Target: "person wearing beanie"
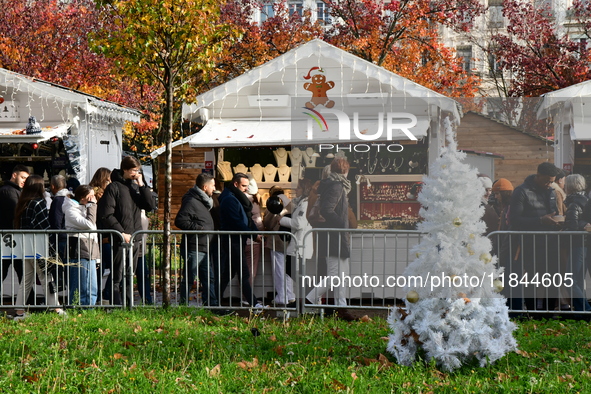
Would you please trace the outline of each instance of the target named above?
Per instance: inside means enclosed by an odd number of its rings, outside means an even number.
[[[482,204],[485,210],[482,219],[486,225],[486,230],[484,234],[485,236],[492,232],[497,230],[499,221],[499,217],[493,206],[489,202],[489,198],[492,193],[492,187],[493,185],[491,180],[487,175],[479,174],[478,178],[482,184],[485,189],[485,193],[482,197]]]
[[[500,178],[493,184],[492,189],[493,193],[499,192],[502,191],[509,191],[513,192],[514,188],[511,182],[508,180],[504,178]]]
[[[513,273],[517,274],[520,278],[527,273],[529,278],[537,274],[540,277],[546,273],[551,275],[558,272],[559,262],[558,233],[552,234],[561,230],[561,221],[555,217],[558,213],[556,202],[556,194],[551,185],[555,180],[560,171],[553,163],[543,162],[537,168],[537,173],[528,176],[522,184],[516,187],[512,194],[509,209],[509,222],[513,231],[539,231],[544,233],[539,235],[535,234],[528,234],[520,235],[516,242],[512,243],[514,250],[512,265],[506,275]],[[531,286],[520,288],[510,288],[514,295],[523,292],[527,309],[534,310],[535,297],[539,297],[541,292],[539,287]],[[540,305],[541,309],[550,310],[556,306],[558,289],[552,287],[547,289],[549,305]],[[511,309],[523,310],[520,297],[512,300]]]

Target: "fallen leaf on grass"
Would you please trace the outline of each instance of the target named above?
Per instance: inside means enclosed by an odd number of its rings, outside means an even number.
[[[209,377],[214,377],[219,375],[221,371],[221,364],[218,364],[211,369],[211,370],[207,367],[206,366],[206,370],[207,372]]]
[[[275,342],[277,341],[277,339],[275,335],[271,335],[269,339],[270,341]]]
[[[431,372],[432,376],[434,377],[442,380],[447,378],[447,375],[436,369],[431,370]]]
[[[500,382],[502,382],[508,378],[508,375],[504,373],[498,372],[497,371],[497,376],[496,380]]]
[[[526,352],[519,349],[515,351],[517,352],[516,353],[522,356],[522,357],[529,358],[530,358],[530,355]]]
[[[114,359],[126,359],[127,357],[120,353],[115,353],[113,356]]]
[[[340,391],[345,391],[347,388],[347,386],[337,380],[333,378],[332,380],[332,384],[331,385],[333,390],[335,391],[339,390]]]
[[[138,332],[142,331],[142,327],[138,325],[137,324],[134,328],[134,333],[138,333]]]
[[[272,349],[280,356],[283,356],[284,351],[285,347],[286,346],[280,345],[277,346]]]
[[[133,343],[128,341],[125,342],[124,341],[122,345],[126,348],[137,346]]]
[[[154,383],[158,383],[158,379],[156,378],[154,374],[154,370],[152,370],[148,372],[143,373],[146,378]]]
[[[381,340],[386,341],[386,342],[390,340],[390,338],[388,337],[380,337]]]
[[[337,330],[331,330],[331,334],[332,334],[334,338],[342,340],[346,342],[351,342],[351,340],[347,338],[343,337],[339,334]]]
[[[378,357],[378,360],[382,366],[382,367],[389,368],[394,364],[390,362],[387,357],[380,353]]]
[[[380,353],[377,359],[362,357],[358,357],[356,360],[361,364],[365,366],[368,366],[374,363],[379,363],[380,365],[379,370],[391,368],[393,365],[393,363],[389,361],[387,357]]]
[[[23,376],[23,380],[27,381],[29,383],[33,383],[39,381],[39,375],[35,374],[31,374],[33,375],[27,375]]]
[[[358,378],[355,372],[353,372],[352,371],[351,376],[353,378],[353,382],[354,381]]]
[[[373,320],[367,315],[365,315],[360,318],[361,323],[362,322],[369,322]]]
[[[237,366],[243,369],[250,369],[254,368],[258,366],[258,358],[254,357],[252,362],[246,361],[237,362]]]

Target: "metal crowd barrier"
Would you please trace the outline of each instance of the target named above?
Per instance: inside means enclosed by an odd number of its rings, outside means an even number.
[[[0,285],[0,293],[2,297],[1,309],[41,309],[75,305],[83,308],[109,306],[113,305],[112,301],[107,302],[105,297],[112,299],[108,289],[114,289],[110,282],[112,275],[114,255],[110,245],[121,244],[125,247],[121,233],[113,230],[99,230],[95,231],[83,230],[74,232],[66,230],[2,230],[0,234],[2,240],[0,247],[2,278]],[[99,257],[93,264],[82,262],[81,257],[80,239],[95,234],[97,243],[93,247]],[[97,291],[92,294],[96,297],[95,304],[86,303],[82,300],[83,294],[90,296],[92,286]],[[124,276],[127,271],[127,256],[124,252],[121,259]],[[23,300],[19,302],[19,291]],[[25,294],[29,287],[29,293]]]
[[[591,264],[590,234],[586,232],[565,231],[553,232],[531,231],[500,231],[489,234],[493,247],[492,253],[497,256],[499,265],[505,269],[503,276],[504,287],[502,294],[507,298],[510,312],[518,313],[574,315],[587,314],[591,313],[591,307],[588,302],[587,285],[589,268]]]
[[[289,300],[287,289],[298,289],[299,265],[297,257],[293,259],[291,276],[285,275],[287,243],[279,242],[278,237],[283,237],[297,243],[288,232],[184,231],[171,231],[172,247],[170,266],[170,288],[172,304],[206,307],[213,310],[220,309],[250,309],[256,307],[257,303],[270,310],[297,311],[298,295]],[[161,284],[164,265],[161,258],[163,254],[162,231],[139,231],[132,235],[132,244],[140,244],[138,256],[143,256],[145,271],[154,274],[151,279],[146,279],[151,285],[146,294],[152,291],[152,301],[146,301],[146,296],[137,301],[141,304],[160,304],[158,288]],[[197,238],[197,242],[203,241],[209,253],[200,255],[181,242],[184,236]],[[258,266],[253,267],[247,262],[257,260],[257,251],[259,255]],[[143,265],[137,263],[136,276]],[[252,289],[252,296],[248,295],[248,286]],[[214,293],[209,292],[208,288],[214,288]],[[257,274],[252,281],[253,273]],[[260,242],[255,241],[261,236]]]
[[[420,242],[424,234],[418,231],[353,229],[317,229],[310,230],[304,237],[305,241],[301,255],[306,256],[307,250],[312,247],[313,253],[311,260],[302,259],[301,277],[304,305],[304,310],[319,310],[323,312],[325,308],[336,309],[371,309],[386,310],[394,306],[405,296],[404,283],[404,270],[414,258],[411,254],[411,249]],[[350,255],[346,257],[346,239],[350,244]]]
[[[314,229],[305,235],[305,243],[295,246],[296,256],[286,261],[287,244],[278,237],[293,239],[288,232],[171,231],[171,304],[210,308],[214,310],[236,310],[256,308],[258,303],[270,310],[296,312],[323,311],[330,309],[369,309],[386,310],[398,304],[406,296],[405,269],[415,258],[411,251],[425,234],[416,231],[349,229]],[[67,237],[73,232],[66,230],[55,231],[3,230],[0,246],[3,280],[3,309],[39,309],[56,307],[58,303],[69,307],[92,308],[128,307],[162,304],[163,248],[162,231],[142,231],[134,233],[129,244],[125,243],[121,234],[115,230],[79,231],[80,235],[97,234],[101,258],[96,263],[96,275],[90,275],[97,283],[96,305],[84,302],[84,281],[89,268],[80,264],[80,238]],[[586,232],[533,232],[494,232],[489,235],[500,266],[504,267],[504,294],[508,301],[509,311],[517,313],[542,313],[579,314],[591,312],[587,299],[587,284],[591,255]],[[181,240],[186,236],[195,236],[199,241],[204,239],[209,261],[202,258],[192,265],[186,263],[191,251]],[[118,244],[122,248],[120,286],[113,286],[115,252],[112,246]],[[23,291],[17,277],[28,277],[33,289],[31,297],[17,304],[18,291]],[[229,272],[235,274],[220,295]],[[350,256],[341,246],[350,241]],[[257,261],[256,254],[260,254],[258,266],[248,265],[248,261]],[[246,283],[251,286],[254,296],[249,299]],[[57,302],[48,302],[49,296],[57,293]],[[115,292],[120,293],[120,302],[115,302]],[[253,243],[260,234],[260,243]],[[312,258],[306,259],[311,250]]]

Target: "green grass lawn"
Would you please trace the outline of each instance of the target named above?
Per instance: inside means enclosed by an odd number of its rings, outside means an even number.
[[[591,392],[591,331],[588,323],[573,321],[521,321],[516,335],[520,350],[506,356],[494,365],[483,368],[468,365],[453,373],[441,373],[434,365],[418,361],[412,367],[398,366],[394,358],[385,351],[389,329],[384,319],[348,322],[327,318],[302,317],[286,321],[259,317],[216,317],[205,311],[187,308],[139,309],[132,311],[70,311],[70,317],[65,319],[52,313],[38,313],[21,322],[0,319],[0,393],[173,393],[177,392],[234,393],[294,392],[299,393],[333,392],[414,393],[444,392],[475,393],[530,393]]]

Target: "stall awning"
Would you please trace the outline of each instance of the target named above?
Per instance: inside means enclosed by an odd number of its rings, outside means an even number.
[[[202,130],[186,139],[190,147],[226,147],[259,146],[302,145],[314,145],[324,143],[366,143],[362,141],[351,131],[349,140],[339,139],[339,128],[336,120],[327,120],[327,130],[321,131],[314,127],[311,138],[308,132],[308,124],[306,120],[295,121],[279,120],[275,121],[269,120],[262,121],[254,120],[209,120]],[[424,138],[429,128],[429,118],[417,118],[417,124],[408,130],[418,139]],[[379,127],[378,120],[359,120],[359,131],[364,135],[369,136],[376,133]],[[400,130],[394,129],[392,133],[392,141],[410,139]],[[376,141],[387,142],[386,135],[386,122],[384,121],[382,137]]]
[[[68,130],[72,125],[69,123],[65,123],[54,127],[43,128],[41,133],[35,134],[24,134],[25,130],[16,130],[0,129],[0,143],[41,143],[50,139],[51,138],[56,137],[60,138],[67,134]]]

